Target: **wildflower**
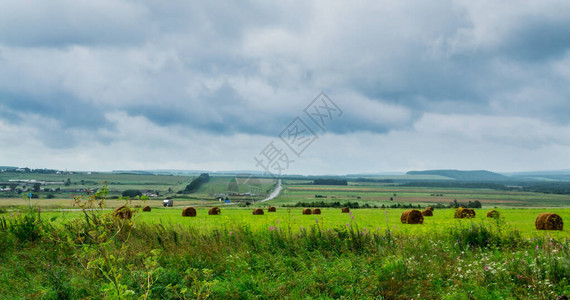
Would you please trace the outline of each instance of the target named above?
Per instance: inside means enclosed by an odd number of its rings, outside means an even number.
[[[318,224],[318,219],[314,220],[316,221],[316,224]]]
[[[345,225],[348,227],[351,225],[348,223]]]
[[[276,222],[277,222],[278,225],[280,222],[280,220],[278,218]]]
[[[230,235],[234,234],[230,231],[229,234]]]
[[[489,267],[487,266],[484,267],[485,271],[489,271]]]
[[[271,231],[273,231],[275,228],[272,226],[270,226],[269,229]]]
[[[11,217],[14,217],[14,213],[11,213]]]
[[[535,249],[536,250],[540,249],[539,248],[538,244]]]

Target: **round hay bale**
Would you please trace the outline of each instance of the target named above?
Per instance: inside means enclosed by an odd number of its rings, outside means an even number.
[[[425,209],[428,210],[429,210],[433,212],[434,210],[434,208],[430,206],[429,206]]]
[[[541,213],[537,218],[535,222],[535,226],[537,230],[563,230],[563,220],[559,215],[552,213]]]
[[[491,210],[487,212],[487,218],[498,218],[500,217],[500,213],[498,211],[494,210]]]
[[[423,224],[424,218],[421,211],[417,210],[413,209],[414,210],[407,210],[402,213],[401,218],[401,222],[405,224]]]
[[[351,210],[347,207],[343,207],[342,209],[342,213],[349,213],[350,211]]]
[[[454,218],[474,218],[476,215],[475,211],[472,209],[460,207],[456,209],[455,213]]]
[[[261,208],[257,208],[253,210],[253,215],[264,215],[264,211]]]
[[[151,211],[151,207],[150,206],[146,206],[141,210],[144,212],[150,212]]]
[[[433,211],[428,209],[426,209],[422,211],[422,215],[425,217],[426,217],[430,216],[429,217],[433,216]]]
[[[120,219],[131,219],[132,215],[132,211],[126,206],[124,205],[117,208],[113,211],[113,216]]]
[[[304,210],[303,208],[302,214],[305,215],[311,215],[312,213],[311,209],[307,208],[305,208]]]
[[[182,212],[182,216],[185,217],[195,217],[197,214],[196,209],[192,207],[185,207]]]
[[[312,210],[312,214],[316,215],[320,215],[321,214],[321,210],[319,208],[315,208]]]
[[[276,212],[276,208],[272,206],[271,205],[268,209],[268,212]]]
[[[209,209],[208,214],[211,215],[220,215],[221,213],[221,212],[220,208],[216,207],[213,207]]]

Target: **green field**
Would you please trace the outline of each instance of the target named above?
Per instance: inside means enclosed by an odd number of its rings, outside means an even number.
[[[507,231],[518,231],[522,236],[530,238],[550,236],[559,239],[570,238],[570,230],[558,231],[537,231],[534,226],[534,222],[538,214],[545,212],[557,213],[565,220],[570,220],[570,209],[497,209],[501,214],[500,221],[486,217],[486,209],[475,209],[477,216],[472,219],[453,219],[455,209],[448,209],[434,210],[434,217],[425,217],[422,225],[401,224],[400,217],[404,209],[353,209],[350,214],[342,213],[340,209],[326,208],[321,209],[322,215],[302,215],[302,208],[280,208],[274,213],[269,213],[264,207],[265,215],[252,215],[252,209],[247,209],[221,206],[222,214],[218,216],[207,215],[208,208],[198,208],[196,217],[181,217],[181,208],[155,208],[150,212],[140,212],[137,217],[139,222],[147,224],[158,224],[178,226],[186,226],[206,231],[217,228],[223,228],[247,226],[256,231],[267,231],[271,227],[297,232],[302,228],[308,228],[316,223],[325,228],[336,228],[346,226],[351,226],[373,231],[389,229],[395,233],[406,235],[419,236],[432,234],[445,228],[470,226],[474,224],[488,226],[498,226]],[[47,218],[54,217],[59,223],[80,217],[83,213],[76,211],[44,211],[43,215]]]
[[[284,181],[284,192],[276,199],[261,203],[252,197],[233,198],[229,206],[211,196],[230,189],[244,194],[253,190],[242,178],[213,177],[195,193],[174,196],[174,207],[164,208],[160,197],[143,200],[106,199],[105,209],[83,210],[71,206],[71,195],[54,199],[33,199],[33,210],[27,208],[28,200],[16,197],[0,199],[0,283],[0,298],[82,299],[87,298],[130,299],[283,299],[552,299],[570,292],[570,231],[567,225],[563,231],[537,231],[534,226],[535,218],[542,212],[558,213],[567,223],[570,218],[569,195],[548,194],[475,188],[430,188],[401,186],[396,184],[351,182],[346,186],[317,186],[301,180]],[[425,217],[422,225],[401,224],[400,217],[404,209],[360,208],[344,214],[340,208],[321,208],[321,215],[302,215],[300,207],[289,207],[299,202],[356,202],[373,206],[401,204],[448,206],[454,199],[459,202],[480,201],[483,205],[474,219],[453,219],[454,209],[437,207],[433,217]],[[152,181],[163,190],[183,189],[192,177],[158,176],[114,174],[117,181],[109,182],[112,197],[126,188],[146,189]],[[122,220],[112,216],[113,209],[126,203],[135,211],[131,220]],[[275,185],[274,180],[262,179],[254,185],[268,194]],[[197,207],[197,217],[181,217],[184,206]],[[495,206],[502,216],[498,219],[486,218],[486,212]],[[207,209],[213,206],[221,207],[222,215],[207,215]],[[251,215],[256,207],[264,208],[265,215]],[[269,205],[277,206],[277,213],[266,212]],[[94,197],[83,194],[81,204]],[[149,205],[151,212],[142,212],[141,207]]]
[[[321,201],[359,202],[359,203],[379,206],[383,205],[419,203],[423,206],[439,204],[447,205],[455,200],[459,202],[480,201],[484,207],[570,207],[570,195],[563,195],[487,189],[461,188],[445,188],[409,187],[386,184],[373,184],[351,183],[347,186],[325,186],[290,184],[286,182],[283,194],[276,200],[275,204],[287,204],[302,201],[306,202]],[[315,194],[328,197],[326,198],[315,198]]]
[[[401,224],[398,219],[402,210],[358,209],[349,214],[336,209],[323,209],[322,215],[301,215],[300,209],[283,209],[260,216],[252,215],[250,209],[224,209],[219,216],[208,216],[205,209],[199,209],[197,217],[182,217],[180,208],[154,209],[150,212],[137,212],[131,220],[119,220],[112,217],[109,210],[87,211],[88,220],[82,212],[47,211],[39,213],[36,208],[30,212],[23,210],[0,215],[0,298],[21,298],[69,299],[88,298],[130,299],[160,299],[167,298],[190,299],[312,298],[329,299],[345,298],[410,299],[548,299],[570,292],[570,248],[569,231],[537,231],[532,228],[535,216],[544,209],[500,209],[503,218],[497,221],[483,217],[484,210],[477,210],[478,217],[471,220],[453,220],[451,210],[435,210],[435,215],[420,225]],[[549,209],[568,219],[570,215],[569,209]]]
[[[211,176],[209,182],[203,185],[195,192],[188,194],[178,194],[177,192],[183,190],[196,176],[143,175],[137,174],[103,173],[45,174],[36,174],[12,172],[0,173],[0,182],[4,182],[3,187],[8,188],[11,180],[31,180],[52,182],[60,182],[60,184],[41,185],[38,199],[32,199],[34,205],[53,208],[62,207],[69,208],[72,199],[77,196],[86,196],[88,191],[95,191],[106,185],[109,190],[109,203],[112,208],[120,203],[111,201],[121,196],[123,191],[132,189],[159,195],[151,196],[149,200],[156,200],[156,205],[160,205],[163,199],[170,198],[178,199],[179,205],[198,205],[205,202],[214,202],[217,195],[228,194],[229,191],[239,193],[253,193],[257,196],[230,196],[235,201],[253,201],[261,199],[270,193],[276,181],[271,178],[251,178],[236,176]],[[19,183],[20,193],[8,191],[0,192],[0,207],[22,205],[24,201],[21,201],[27,194],[32,187],[31,183]],[[68,179],[72,182],[68,187],[64,184]],[[232,185],[232,181],[238,183]],[[48,191],[44,191],[47,187]]]

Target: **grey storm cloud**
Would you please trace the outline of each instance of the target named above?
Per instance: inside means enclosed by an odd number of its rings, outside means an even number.
[[[173,1],[166,4],[154,1],[79,1],[61,0],[48,3],[41,1],[3,1],[0,5],[0,68],[4,69],[0,79],[0,118],[12,123],[21,123],[30,114],[39,114],[57,123],[56,129],[113,130],[109,114],[120,112],[135,117],[143,117],[160,127],[180,127],[216,134],[240,134],[276,135],[323,89],[347,112],[326,130],[334,133],[368,132],[383,133],[411,127],[426,112],[527,116],[564,123],[568,122],[569,75],[560,70],[570,66],[567,58],[570,47],[570,17],[557,12],[569,8],[569,4],[554,1],[551,5],[537,5],[530,1],[512,5],[483,2],[476,4],[460,1],[412,2],[386,1],[349,3],[326,1],[270,4],[263,1],[229,2]],[[487,17],[486,12],[495,10],[502,18]]]

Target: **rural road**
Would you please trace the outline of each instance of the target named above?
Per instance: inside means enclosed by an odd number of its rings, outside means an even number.
[[[260,201],[261,202],[265,202],[271,200],[275,198],[279,195],[283,188],[281,179],[278,180],[278,185],[274,191],[265,199]]]

